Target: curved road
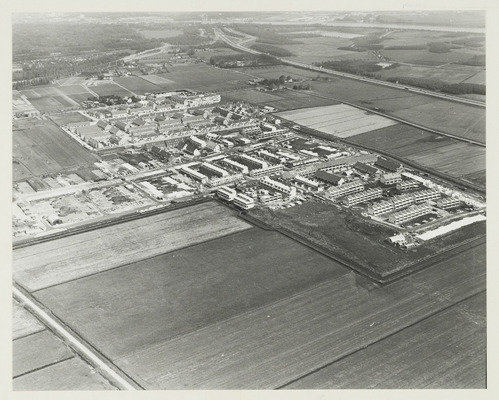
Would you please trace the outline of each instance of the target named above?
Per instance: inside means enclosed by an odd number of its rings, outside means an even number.
[[[385,86],[401,90],[405,90],[416,93],[430,96],[474,106],[485,107],[485,103],[481,101],[463,98],[410,86],[393,83],[346,73],[323,68],[312,65],[296,62],[279,57],[275,57],[283,63],[289,65],[314,71],[324,73],[374,84]],[[235,49],[252,54],[266,54],[244,46],[240,42],[236,42],[226,36],[218,29],[214,29],[216,37]]]

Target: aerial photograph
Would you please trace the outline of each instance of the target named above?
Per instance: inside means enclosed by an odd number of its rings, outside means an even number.
[[[12,13],[12,341],[12,391],[266,390],[339,389],[487,389],[486,240],[486,11],[240,11]]]

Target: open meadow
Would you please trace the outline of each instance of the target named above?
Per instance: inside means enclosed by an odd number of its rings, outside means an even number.
[[[31,119],[15,120],[13,124],[13,144],[14,178],[22,178],[27,175],[26,170],[33,176],[40,176],[50,174],[58,173],[66,169],[87,166],[92,164],[98,160],[98,158],[65,133],[52,121],[29,118]],[[17,166],[21,169],[20,173],[16,172]]]
[[[196,64],[174,65],[167,67],[169,72],[157,75],[173,82],[159,85],[165,90],[190,89],[200,91],[223,91],[247,86],[248,76],[229,69],[224,69],[218,68],[202,63],[194,63]]]
[[[375,279],[382,282],[389,280],[398,274],[431,264],[442,258],[449,257],[449,253],[464,250],[455,247],[470,241],[482,242],[485,235],[485,222],[480,222],[461,228],[435,240],[428,241],[410,251],[405,251],[388,243],[386,239],[394,234],[394,229],[365,217],[357,210],[340,208],[329,201],[310,200],[302,204],[289,208],[274,210],[263,208],[256,208],[249,212],[251,216],[277,229],[281,228],[304,241],[318,247],[328,254],[350,266],[361,273],[367,273]]]
[[[232,212],[220,205],[209,202],[115,225],[22,248],[16,249],[13,256],[13,277],[20,284],[31,291],[89,275],[176,249],[248,228],[248,224],[234,216]]]
[[[135,262],[95,275],[62,284],[36,292],[35,296],[112,360],[154,347],[158,344],[245,312],[293,295],[298,292],[326,280],[334,279],[342,274],[342,268],[326,257],[274,231],[266,231],[259,228],[247,230]]]
[[[159,86],[138,76],[126,76],[122,77],[114,77],[113,82],[125,88],[136,95],[142,95],[146,93],[152,93],[161,92],[162,88]]]
[[[312,89],[315,93],[341,101],[347,101],[368,108],[377,109],[382,112],[428,128],[437,130],[460,137],[468,138],[485,143],[485,109],[446,100],[407,92],[402,90],[389,88],[373,84],[368,84],[346,79],[334,78],[329,82],[311,82]]]
[[[404,124],[398,124],[392,126],[350,137],[349,142],[385,152],[394,156],[409,160],[422,166],[454,177],[472,181],[480,186],[485,187],[485,148],[453,139],[436,135]]]
[[[70,358],[31,372],[16,378],[12,382],[14,391],[29,391],[35,389],[40,391],[45,390],[55,391],[84,390],[93,390],[97,391],[108,390],[117,390],[110,383],[93,369],[84,361],[80,358],[75,356]]]
[[[69,389],[93,390],[115,389],[112,385],[84,361],[77,356],[72,350],[49,330],[21,305],[17,301],[13,301],[13,318],[12,367],[13,385],[15,390],[31,390],[35,387],[40,390],[60,390]]]
[[[389,126],[398,123],[387,118],[358,109],[354,107],[342,104],[328,106],[307,108],[283,112],[276,114],[281,117],[299,124],[331,135],[335,137],[345,138]]]
[[[119,366],[149,389],[268,389],[277,388],[365,347],[465,298],[485,290],[485,252],[483,246],[462,255],[451,258],[389,285],[378,287],[355,274],[342,268],[344,274],[284,299],[205,327],[191,333],[158,344],[115,361]],[[474,359],[463,360],[463,366],[473,365]],[[426,375],[431,380],[438,381],[438,376]],[[484,335],[483,329],[476,334]]]
[[[485,388],[486,384],[486,320],[485,309],[486,293],[480,293],[448,308],[430,317],[418,324],[405,329],[388,338],[382,340],[344,359],[340,360],[285,387],[286,390],[301,389],[429,389]],[[432,371],[434,376],[428,378],[427,371]]]
[[[44,330],[45,328],[35,317],[24,308],[16,301],[14,299],[12,310],[12,316],[13,338],[14,340],[40,331]]]

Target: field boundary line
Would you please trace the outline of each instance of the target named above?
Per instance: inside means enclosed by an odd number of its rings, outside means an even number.
[[[430,318],[442,313],[471,299],[486,292],[486,289],[482,289],[475,293],[474,293],[443,308],[430,313],[427,315],[389,334],[384,337],[373,342],[365,346],[361,347],[346,354],[305,374],[299,377],[295,378],[285,383],[273,389],[277,390],[282,390],[286,387],[302,379],[312,375],[338,362],[351,356],[356,353],[383,341]]]
[[[164,339],[154,344],[151,348],[147,349],[156,348],[160,347],[167,343],[182,339],[196,334],[220,324],[224,324],[225,323],[243,316],[258,312],[267,307],[277,305],[303,296],[308,292],[321,288],[321,287],[330,285],[332,281],[341,278],[346,277],[354,271],[346,270],[345,274],[333,277],[327,279],[295,292],[287,296],[247,310],[228,317],[221,320],[210,323],[199,328],[196,328],[187,332],[178,334],[168,339]],[[138,349],[127,354],[120,356],[118,360],[126,358],[131,355],[139,353],[146,349]]]
[[[315,136],[332,141],[332,142],[336,141],[351,146],[353,146],[379,154],[396,160],[411,167],[433,175],[448,182],[450,182],[460,187],[471,189],[481,194],[485,194],[485,188],[473,183],[460,178],[451,176],[443,172],[437,171],[429,167],[426,167],[416,162],[394,154],[387,151],[378,149],[373,147],[353,142],[348,139],[353,138],[357,135],[345,138],[339,137],[319,131],[313,128],[302,126],[284,117],[280,117],[277,113],[272,113],[276,115],[289,125],[299,125],[301,126],[301,133],[310,136]],[[479,145],[479,147],[487,147],[484,145]],[[439,135],[438,133],[430,132],[431,133]]]
[[[14,281],[12,289],[14,298],[22,304],[38,317],[54,334],[59,337],[84,359],[96,368],[111,382],[115,384],[122,390],[139,390],[144,388],[141,386],[104,356],[68,327],[33,297],[33,296]]]
[[[48,329],[44,326],[40,330],[29,333],[12,339],[13,342],[19,340],[32,336],[45,331]],[[27,310],[25,310],[29,312],[29,314],[36,318],[32,313]],[[37,320],[38,322],[38,319]]]
[[[231,232],[223,235],[211,238],[195,243],[190,244],[161,253],[144,258],[142,258],[136,261],[127,262],[123,264],[107,269],[99,271],[86,275],[74,278],[58,283],[52,284],[42,288],[31,291],[30,293],[34,293],[55,287],[61,285],[103,273],[125,267],[130,266],[133,264],[149,260],[153,258],[169,254],[180,250],[184,250],[189,248],[195,246],[233,235],[244,232],[251,229],[255,229],[255,226],[248,226],[250,227],[235,231]]]
[[[40,367],[37,367],[31,370],[22,373],[18,375],[13,376],[12,379],[20,378],[21,377],[44,369],[72,359],[76,357],[76,355],[72,354],[72,355],[66,358],[49,363]]]
[[[135,210],[127,214],[122,215],[112,219],[103,221],[91,221],[83,225],[68,229],[64,231],[55,232],[44,236],[32,238],[22,239],[12,245],[13,250],[30,246],[45,242],[94,230],[123,223],[129,222],[134,220],[152,216],[159,214],[177,210],[211,201],[211,198],[203,197],[199,197],[185,202],[167,205],[147,211],[143,212]]]
[[[288,88],[287,90],[294,92],[310,94],[310,95],[325,99],[327,100],[338,101],[344,104],[375,114],[379,115],[386,118],[391,119],[404,124],[412,126],[418,129],[424,130],[437,135],[444,136],[457,140],[476,145],[482,147],[486,147],[486,144],[479,141],[473,139],[469,139],[447,133],[442,132],[435,129],[423,126],[403,119],[399,117],[384,113],[362,106],[350,102],[328,97],[323,95],[318,94],[312,91],[311,92],[293,89]]]
[[[132,91],[123,86],[114,80],[112,80],[113,83],[118,86],[132,94],[133,96],[137,97],[138,95]]]
[[[256,217],[241,213],[240,217],[266,230],[274,230],[299,243],[329,258],[362,276],[381,285],[386,285],[392,283],[409,275],[427,268],[439,263],[446,259],[444,257],[452,258],[467,250],[477,247],[485,243],[486,235],[485,233],[476,237],[461,242],[438,252],[433,255],[421,260],[416,261],[401,269],[384,275],[374,272],[359,264],[350,260],[345,259],[337,254],[333,251],[326,248],[322,245],[314,242],[301,234],[282,227],[274,227]]]

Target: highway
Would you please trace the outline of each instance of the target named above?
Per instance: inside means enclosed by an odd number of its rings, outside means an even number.
[[[485,102],[460,97],[419,88],[370,78],[323,68],[316,66],[293,61],[280,57],[274,57],[283,63],[289,65],[322,73],[324,73],[341,77],[379,85],[420,94],[426,95],[438,98],[457,102],[473,106],[484,107],[486,106]],[[216,37],[235,49],[252,54],[269,54],[260,52],[242,45],[243,42],[237,42],[229,38],[218,29],[214,29]]]

